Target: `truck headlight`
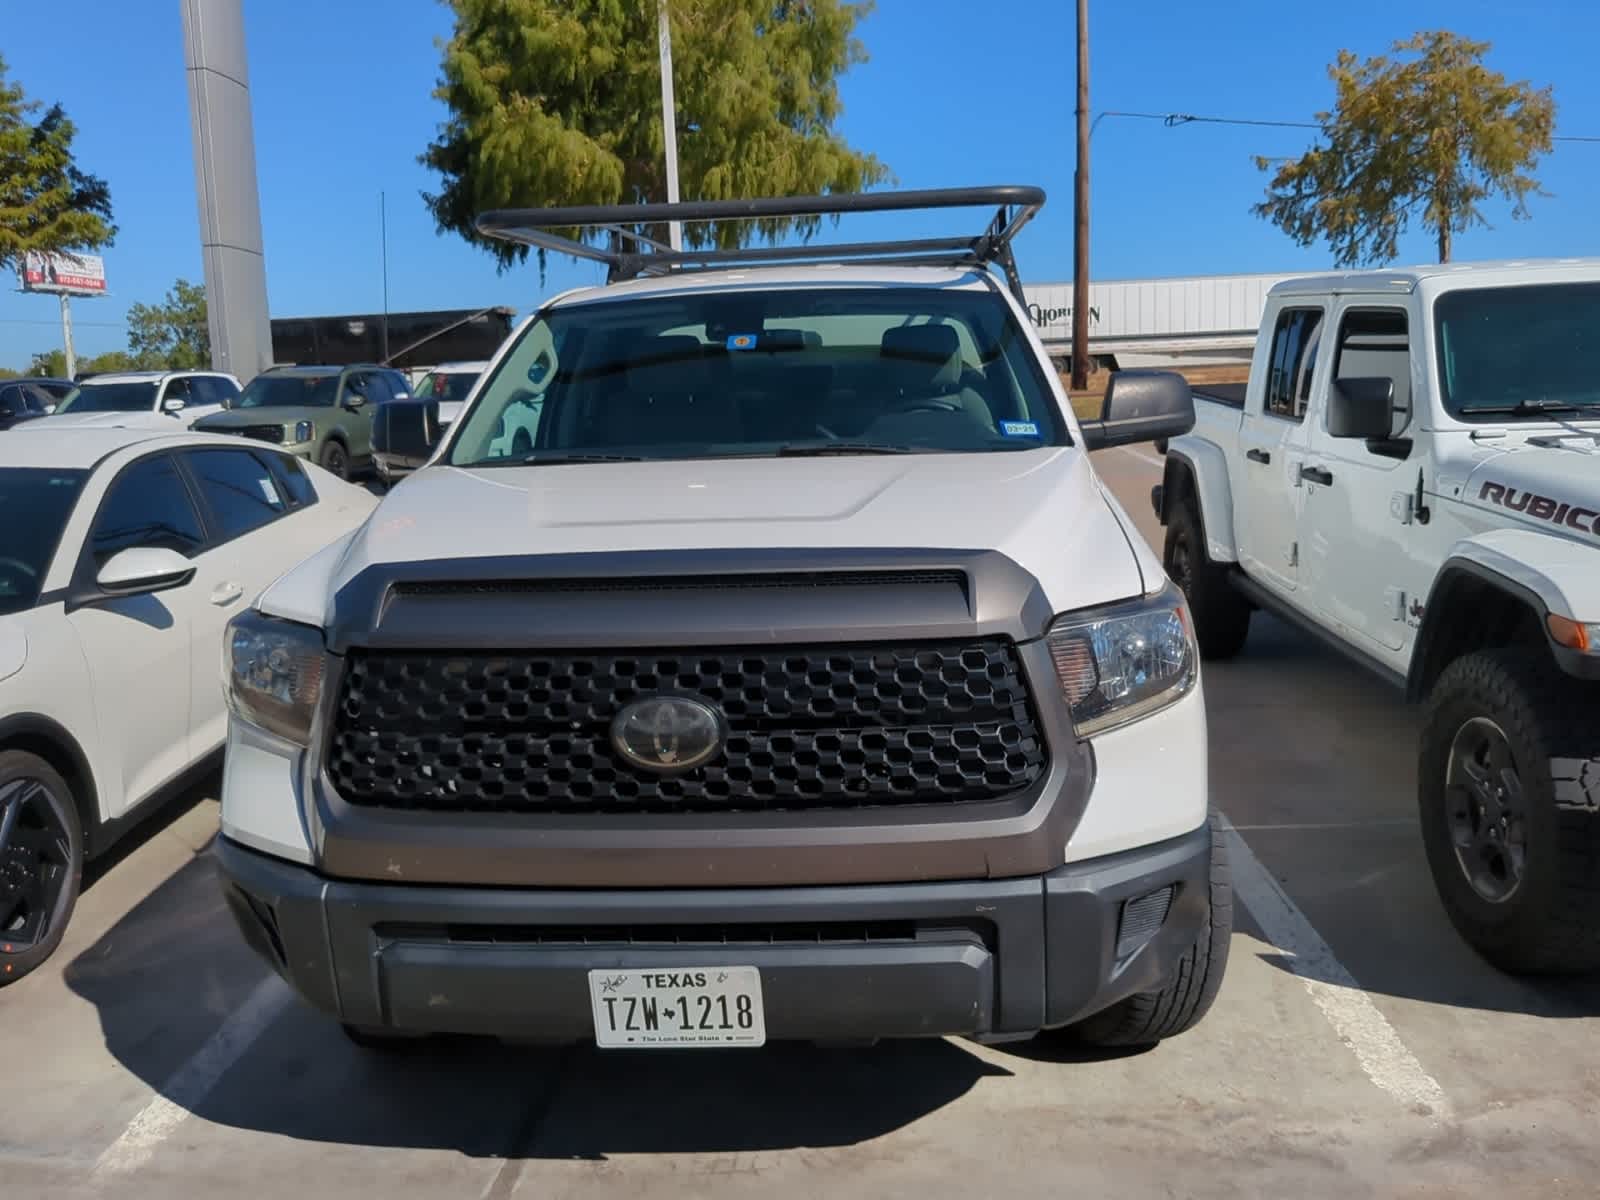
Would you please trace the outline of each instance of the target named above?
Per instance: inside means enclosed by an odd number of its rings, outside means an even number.
[[[1187,607],[1178,588],[1170,583],[1161,593],[1129,602],[1063,615],[1053,623],[1045,635],[1078,734],[1088,736],[1143,718],[1179,700],[1193,689],[1198,678],[1198,652]]]
[[[236,616],[228,625],[224,640],[224,686],[228,707],[239,718],[301,746],[308,745],[313,715],[321,696],[324,673],[324,646],[320,630],[247,611]]]
[[[315,437],[315,426],[311,420],[297,422],[292,429],[292,442],[296,444],[311,442]]]

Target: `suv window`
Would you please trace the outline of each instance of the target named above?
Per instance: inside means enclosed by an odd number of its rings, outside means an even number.
[[[1333,374],[1334,379],[1383,377],[1393,382],[1393,414],[1391,424],[1391,436],[1399,437],[1411,422],[1410,367],[1407,313],[1401,308],[1350,309],[1341,317]]]
[[[409,379],[401,372],[386,368],[382,373],[388,383],[392,400],[411,395],[411,385]]]
[[[192,404],[199,406],[220,406],[222,402],[222,393],[219,387],[220,379],[208,376],[194,376],[188,378],[188,381]]]
[[[287,512],[288,506],[272,473],[256,455],[247,450],[207,449],[186,452],[186,460],[217,526],[217,542],[228,541],[265,525]]]
[[[161,403],[164,407],[166,402],[175,399],[181,400],[187,405],[198,402],[192,397],[190,381],[187,377],[176,377],[168,380],[162,395]]]
[[[278,484],[280,493],[285,496],[291,509],[297,509],[315,503],[318,498],[313,483],[298,458],[291,455],[264,451],[254,452],[265,461]]]
[[[1315,348],[1319,338],[1323,315],[1322,309],[1298,308],[1284,310],[1277,320],[1270,349],[1264,409],[1270,415],[1298,422],[1303,420],[1310,396],[1310,383],[1315,364]]]
[[[161,455],[139,461],[123,471],[104,496],[88,543],[97,569],[119,551],[133,547],[167,548],[191,558],[205,549],[205,537],[188,488],[169,455]]]

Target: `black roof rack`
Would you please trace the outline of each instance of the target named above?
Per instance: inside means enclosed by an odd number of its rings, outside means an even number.
[[[675,270],[813,261],[852,262],[881,265],[1000,266],[1019,303],[1025,302],[1010,243],[1042,206],[1046,195],[1039,187],[1009,185],[754,199],[490,210],[477,217],[476,228],[480,234],[608,264],[608,282],[666,274]],[[685,223],[776,220],[877,212],[894,212],[965,207],[995,208],[995,214],[977,235],[825,244],[675,250],[643,231],[676,222]],[[609,234],[610,248],[596,247],[557,231],[599,231]]]

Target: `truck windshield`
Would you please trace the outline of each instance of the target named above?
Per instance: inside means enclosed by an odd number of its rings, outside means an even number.
[[[243,408],[314,407],[333,407],[337,395],[338,373],[323,375],[301,374],[269,375],[257,375],[244,389],[234,407]]]
[[[1575,414],[1584,419],[1600,417],[1600,374],[1594,367],[1600,359],[1600,282],[1457,290],[1445,293],[1435,302],[1441,393],[1447,411],[1462,419],[1515,417],[1533,419]]]
[[[150,411],[154,409],[157,387],[155,381],[141,382],[96,383],[86,382],[67,396],[57,407],[57,413],[119,412],[126,413]]]
[[[756,457],[812,453],[927,453],[1015,451],[1068,443],[1067,430],[1037,356],[1008,306],[988,290],[910,287],[830,289],[796,288],[608,299],[551,310],[525,326],[455,435],[445,460],[460,467],[529,462]]]
[[[0,509],[25,516],[0,525],[0,615],[25,611],[36,604],[44,578],[87,471],[35,468],[4,468],[0,470]]]

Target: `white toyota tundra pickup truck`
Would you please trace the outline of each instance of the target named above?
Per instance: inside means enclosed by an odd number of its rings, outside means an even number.
[[[1242,650],[1254,609],[1277,613],[1379,672],[1424,705],[1418,780],[1421,829],[1436,887],[1456,928],[1484,957],[1510,972],[1588,971],[1600,967],[1600,262],[1567,260],[1356,273],[1283,282],[1270,292],[1242,406],[1200,395],[1194,431],[1170,442],[1163,481],[1152,498],[1166,529],[1164,563],[1188,596],[1203,656],[1224,659]]]
[[[229,627],[225,672],[231,709],[218,853],[225,894],[247,940],[303,995],[367,1045],[414,1033],[456,1032],[639,1048],[953,1035],[1005,1041],[1060,1027],[1097,1044],[1147,1043],[1189,1029],[1209,1008],[1223,974],[1232,919],[1226,864],[1209,818],[1205,713],[1190,619],[1181,595],[1091,467],[1091,448],[1182,433],[1194,424],[1189,386],[1177,375],[1126,373],[1109,392],[1101,420],[1078,422],[1021,305],[1010,240],[1044,199],[1035,188],[992,189],[485,214],[485,233],[604,260],[612,282],[550,299],[507,340],[458,418],[442,433],[426,402],[389,406],[377,449],[423,463],[360,530],[281,579]],[[994,217],[977,237],[673,253],[627,236],[667,224],[981,205]],[[552,231],[613,228],[626,252],[581,246]],[[530,447],[499,436],[512,408],[539,414]]]

